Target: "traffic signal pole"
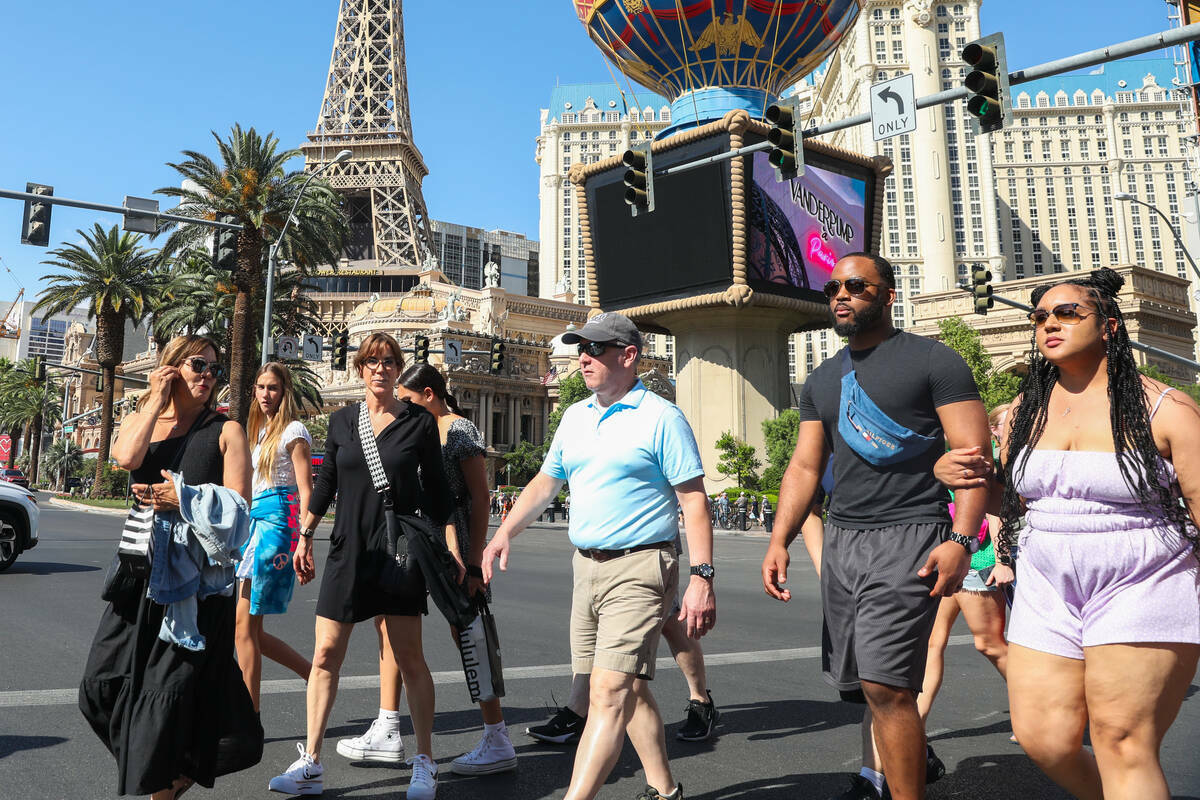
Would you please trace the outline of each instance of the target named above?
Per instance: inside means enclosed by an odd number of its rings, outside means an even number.
[[[1095,65],[1130,57],[1189,42],[1200,40],[1200,22],[1145,36],[1008,73],[1009,85],[1017,85]],[[770,142],[766,141],[668,168],[653,171],[656,177],[692,170],[706,165],[774,148]],[[803,139],[811,138],[870,123],[870,112],[803,129]],[[916,99],[916,107],[920,109],[944,104],[966,98],[970,94],[964,87],[958,87]]]
[[[53,205],[59,205],[125,215],[132,217],[151,217],[157,220],[191,224],[238,231],[242,229],[241,224],[232,224],[141,209],[70,199],[63,197],[0,189],[0,198],[4,198]]]

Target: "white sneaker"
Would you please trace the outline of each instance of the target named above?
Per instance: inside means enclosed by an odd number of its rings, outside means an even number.
[[[473,750],[453,760],[449,768],[452,773],[463,775],[483,775],[509,771],[516,768],[517,760],[515,750],[506,732],[502,731],[486,732]]]
[[[437,781],[436,777],[438,769],[437,765],[428,755],[418,754],[411,760],[407,762],[412,768],[410,783],[406,795],[407,800],[435,800],[437,787]]]
[[[405,753],[403,741],[399,730],[386,724],[377,718],[363,735],[356,737],[339,740],[336,747],[338,753],[349,759],[355,760],[389,762],[399,763],[404,761]]]
[[[307,753],[303,744],[297,742],[297,749],[300,754],[300,758],[293,762],[284,773],[271,779],[269,783],[269,790],[294,795],[320,795],[323,791],[323,766],[315,762],[311,755]]]

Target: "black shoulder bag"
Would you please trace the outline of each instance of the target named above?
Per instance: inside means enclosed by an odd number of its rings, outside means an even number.
[[[431,598],[450,624],[461,630],[469,626],[477,615],[476,606],[457,583],[457,563],[442,540],[433,535],[430,524],[419,512],[408,514],[397,513],[394,507],[390,484],[383,469],[376,440],[365,403],[361,403],[359,418],[359,437],[374,487],[382,496],[386,521],[374,532],[368,544],[379,562],[377,584],[381,590],[390,594],[423,596],[427,586]]]

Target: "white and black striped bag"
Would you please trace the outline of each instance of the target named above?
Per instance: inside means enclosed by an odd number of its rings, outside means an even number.
[[[152,506],[143,504],[139,501],[135,501],[125,521],[120,542],[118,546],[118,552],[124,560],[137,559],[145,559],[148,566],[151,551],[152,530],[154,519],[154,510]]]

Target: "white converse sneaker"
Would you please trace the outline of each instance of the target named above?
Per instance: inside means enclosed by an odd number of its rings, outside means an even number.
[[[271,779],[269,783],[269,790],[294,795],[320,795],[323,791],[323,766],[315,762],[311,755],[307,753],[303,744],[297,742],[297,749],[300,754],[300,758],[293,762],[284,773]]]
[[[407,762],[412,768],[410,783],[406,795],[407,800],[435,800],[437,788],[437,765],[428,755],[418,754],[411,760]]]
[[[483,775],[515,770],[517,763],[516,753],[508,735],[503,731],[486,732],[473,750],[453,760],[449,768],[452,773],[463,775]]]
[[[390,762],[399,763],[404,761],[405,753],[403,742],[399,730],[388,725],[377,718],[363,735],[356,737],[339,740],[336,747],[338,753],[351,760]]]

